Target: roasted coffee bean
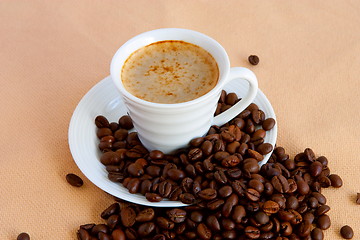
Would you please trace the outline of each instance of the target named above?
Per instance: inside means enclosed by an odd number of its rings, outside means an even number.
[[[315,218],[314,214],[310,212],[306,212],[303,216],[303,221],[305,221],[311,224],[312,224]]]
[[[96,117],[95,120],[95,125],[99,128],[109,128],[109,122],[106,117],[105,117],[101,115],[100,115]]]
[[[251,226],[247,226],[244,231],[246,236],[251,239],[258,239],[260,236],[260,230],[258,228]]]
[[[98,224],[96,225],[92,228],[91,233],[93,235],[98,235],[99,232],[102,232],[107,234],[108,232],[109,234],[109,229],[107,225],[103,224]]]
[[[120,223],[120,215],[115,214],[113,215],[112,215],[108,218],[106,222],[107,222],[107,224],[109,227],[111,229],[116,228],[114,227]]]
[[[233,210],[232,213],[232,218],[235,222],[236,223],[241,223],[243,218],[246,216],[246,212],[245,208],[241,205],[236,205]]]
[[[203,222],[202,221],[204,216],[202,212],[198,211],[193,211],[192,213],[191,211],[190,218],[191,220],[197,223]]]
[[[291,209],[297,209],[299,207],[299,203],[298,199],[294,196],[289,196],[286,201],[286,208]]]
[[[213,148],[213,144],[208,140],[207,140],[203,142],[201,146],[201,148],[203,155],[208,156],[212,153]]]
[[[201,159],[203,155],[202,150],[199,148],[195,148],[191,150],[190,150],[188,154],[188,157],[190,161],[197,161]]]
[[[248,58],[249,63],[253,65],[257,65],[259,62],[259,57],[255,55],[250,55]]]
[[[316,216],[320,216],[326,213],[330,210],[330,207],[327,205],[324,205],[320,206],[320,207],[316,209],[315,214]]]
[[[223,184],[227,183],[228,180],[224,172],[224,171],[219,170],[214,173],[214,177],[217,182],[221,184]]]
[[[313,209],[317,208],[319,206],[319,202],[318,201],[315,197],[312,197],[308,199],[308,206]]]
[[[184,203],[187,204],[191,204],[195,203],[196,199],[194,195],[190,193],[183,193],[179,195],[179,200]]]
[[[128,166],[128,172],[131,176],[135,177],[139,177],[144,174],[144,170],[142,166],[141,165],[136,163],[133,163]]]
[[[354,235],[353,229],[350,226],[346,225],[342,227],[340,231],[341,236],[345,239],[352,239]]]
[[[106,219],[110,217],[110,216],[114,214],[118,214],[120,209],[120,207],[118,203],[115,203],[111,205],[107,208],[101,213],[101,218]]]
[[[267,201],[263,204],[262,209],[267,215],[268,213],[268,215],[277,213],[280,209],[280,207],[278,203],[274,201],[269,200]]]
[[[167,211],[166,213],[167,215],[170,219],[172,221],[175,223],[180,223],[185,221],[186,217],[187,214],[185,210],[177,208],[173,208],[173,209]]]
[[[221,229],[220,224],[216,216],[212,215],[211,215],[207,217],[206,221],[206,225],[213,231],[220,231]]]
[[[101,156],[100,160],[102,164],[107,165],[118,165],[122,160],[122,159],[120,154],[116,152],[113,152],[109,151],[111,152],[106,152]]]
[[[156,220],[157,225],[161,228],[164,229],[170,230],[174,228],[175,226],[174,222],[173,222],[168,219],[164,217],[157,217]]]
[[[138,214],[135,219],[138,222],[145,222],[152,221],[154,219],[155,215],[154,209],[152,208],[147,208],[145,209],[138,213]]]
[[[97,131],[97,137],[100,139],[106,136],[112,135],[112,132],[110,128],[99,128]]]
[[[257,152],[258,152],[263,155],[265,155],[269,153],[273,150],[273,146],[271,144],[267,143],[263,143],[257,146]]]
[[[126,115],[123,116],[119,119],[119,123],[120,127],[128,130],[133,128],[133,123],[130,117]]]
[[[229,177],[229,178],[234,179],[239,179],[241,177],[242,173],[242,171],[238,168],[230,168],[232,169],[228,169],[226,172]]]
[[[267,118],[269,119],[265,119],[262,123],[262,128],[266,131],[267,131],[271,130],[274,126],[276,122],[275,121],[273,118]]]
[[[126,188],[130,191],[128,192],[135,194],[133,193],[138,193],[140,189],[141,180],[138,178],[132,178],[129,182]]]
[[[76,187],[81,187],[83,184],[83,180],[78,176],[74,174],[70,173],[66,175],[66,179],[69,184]]]
[[[222,212],[221,212],[224,217],[229,217],[232,211],[233,207],[237,205],[238,203],[239,198],[238,197],[236,194],[231,194],[226,200],[222,208]]]
[[[148,192],[148,193],[145,194],[146,199],[151,202],[159,202],[163,199],[159,194],[153,193]]]
[[[296,175],[295,179],[296,179],[297,186],[297,190],[301,195],[305,195],[309,193],[310,189],[309,185],[304,181],[304,179],[297,175]]]
[[[324,235],[322,230],[318,228],[314,228],[311,232],[311,236],[312,240],[322,240],[324,239]]]
[[[176,169],[172,168],[167,171],[167,176],[172,180],[177,181],[183,179],[185,176],[185,172],[179,169]]]
[[[128,135],[128,130],[124,129],[120,129],[114,132],[114,136],[117,141],[121,141],[126,140],[126,139]]]
[[[219,196],[223,198],[225,198],[231,195],[233,191],[232,187],[227,185],[222,187],[218,190],[218,192]]]
[[[212,234],[210,229],[203,223],[200,223],[197,227],[197,233],[200,238],[204,240],[208,240],[211,239]]]
[[[273,186],[270,182],[266,182],[264,185],[264,194],[267,195],[272,195],[274,190]]]
[[[330,187],[331,185],[331,181],[328,177],[324,176],[320,176],[318,179],[319,183],[320,183],[321,187],[326,188]]]
[[[248,153],[250,157],[256,159],[258,162],[263,160],[264,159],[263,155],[256,151],[251,149],[248,149]]]
[[[331,186],[336,187],[334,188],[338,188],[342,186],[343,184],[342,179],[340,178],[341,177],[335,174],[331,174],[329,177],[329,178],[331,182]]]
[[[259,165],[256,159],[252,158],[248,158],[243,161],[243,169],[245,172],[254,173],[258,173],[260,169]]]
[[[325,230],[328,229],[331,225],[331,221],[328,215],[324,214],[322,215],[318,218],[316,223],[318,228],[323,229],[321,230]]]
[[[257,223],[261,224],[262,225],[267,224],[269,221],[270,220],[268,215],[265,213],[261,211],[260,211],[256,213],[254,217]]]
[[[248,188],[245,192],[245,196],[251,201],[258,201],[260,198],[260,193],[254,189],[250,188]]]
[[[279,204],[279,206],[282,210],[284,207],[285,209],[286,199],[283,194],[275,194],[271,196],[271,200]]]
[[[302,222],[304,223],[300,223],[297,230],[298,235],[303,238],[309,236],[311,231],[311,227],[312,227],[310,223],[306,222]]]
[[[254,189],[260,193],[262,193],[264,191],[264,187],[263,183],[256,179],[251,179],[248,183],[249,188],[253,188]]]
[[[202,199],[207,200],[211,200],[216,198],[217,196],[217,191],[211,188],[206,188],[208,189],[201,190],[198,194],[198,196]]]
[[[273,186],[278,192],[283,193],[287,193],[289,190],[289,185],[287,180],[284,176],[280,175],[278,176],[274,176],[271,180],[271,182]]]
[[[78,240],[90,240],[91,238],[91,236],[88,231],[85,230],[80,228],[77,233]],[[31,238],[25,238],[27,237],[22,238],[19,238],[20,234],[17,239],[18,240],[28,240]]]
[[[215,210],[221,207],[225,202],[224,200],[220,199],[216,199],[212,200],[208,202],[207,203],[207,208],[213,211],[214,210]]]
[[[233,155],[231,155],[222,160],[222,163],[221,161],[222,166],[227,167],[233,167],[237,166],[240,162],[240,160],[237,156]]]
[[[98,235],[98,239],[101,240],[111,240],[111,236],[105,233],[101,232],[99,232]]]
[[[126,238],[125,234],[122,229],[118,228],[114,230],[111,235],[113,239],[114,240],[126,240]]]
[[[315,177],[319,176],[322,171],[323,167],[323,165],[318,161],[314,161],[312,164],[311,162],[310,169],[309,168],[311,176]]]
[[[320,204],[326,204],[326,200],[325,196],[320,193],[316,192],[314,192],[313,191],[312,196],[316,198]]]
[[[141,237],[145,237],[151,234],[155,229],[155,224],[152,222],[148,222],[141,224],[138,228],[138,235]]]
[[[30,237],[28,233],[22,232],[24,233],[20,233],[17,237],[17,240],[30,240]]]

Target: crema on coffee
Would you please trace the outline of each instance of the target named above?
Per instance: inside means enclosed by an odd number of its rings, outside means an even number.
[[[122,82],[126,90],[133,95],[141,99],[151,102],[168,104],[186,102],[197,98],[207,93],[214,88],[217,83],[219,76],[219,70],[216,62],[212,55],[202,48],[196,45],[182,41],[175,41],[164,41],[156,42],[141,48],[130,55],[124,64],[121,73]]]

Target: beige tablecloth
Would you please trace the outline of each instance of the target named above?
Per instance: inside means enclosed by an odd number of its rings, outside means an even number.
[[[76,239],[76,230],[81,223],[100,222],[99,213],[112,202],[113,198],[100,190],[84,177],[72,159],[67,142],[67,132],[71,115],[82,96],[94,85],[109,74],[109,63],[116,50],[128,39],[142,32],[162,27],[179,27],[200,31],[218,40],[228,52],[232,66],[244,66],[254,71],[258,77],[260,89],[266,94],[275,109],[279,126],[278,144],[285,147],[291,156],[307,147],[313,148],[316,153],[328,157],[332,171],[342,176],[345,185],[340,189],[329,189],[325,191],[331,210],[332,227],[325,233],[325,239],[341,239],[338,232],[342,225],[350,224],[356,232],[356,239],[360,239],[360,207],[355,204],[356,192],[360,192],[359,178],[360,130],[359,122],[360,114],[360,4],[358,0],[307,1],[230,1],[202,0],[194,1],[162,0],[124,1],[38,1],[2,0],[0,4],[0,119],[0,239],[16,239],[17,234],[24,231],[30,233],[32,239]],[[73,172],[84,178],[84,186],[78,189],[70,186],[65,180],[65,174]],[[252,66],[246,61],[249,54],[257,54],[260,58],[259,66]]]

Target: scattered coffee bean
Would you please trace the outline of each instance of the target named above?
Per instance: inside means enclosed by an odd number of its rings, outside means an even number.
[[[340,178],[341,177],[335,174],[331,174],[330,176],[329,174],[329,178],[331,182],[331,186],[336,187],[334,188],[338,188],[342,186],[343,184],[342,179]]]
[[[357,193],[357,197],[356,202],[358,204],[360,204],[360,193]]]
[[[342,227],[340,231],[341,236],[345,239],[352,239],[354,235],[353,229],[350,226],[346,225]]]
[[[78,176],[74,174],[70,173],[66,175],[66,179],[69,184],[76,187],[81,187],[83,184],[83,180]]]
[[[255,55],[250,55],[248,58],[249,63],[253,65],[257,65],[259,62],[259,57]]]
[[[30,237],[28,233],[22,232],[24,233],[20,233],[17,238],[17,240],[30,240]]]

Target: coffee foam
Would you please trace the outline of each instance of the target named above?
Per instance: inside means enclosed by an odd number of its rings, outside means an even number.
[[[144,100],[157,103],[179,103],[189,101],[197,98],[205,94],[215,87],[217,83],[219,75],[218,65],[212,55],[202,48],[193,44],[181,41],[162,41],[151,44],[139,49],[130,55],[124,64],[121,74],[122,82],[126,90],[135,96]]]

